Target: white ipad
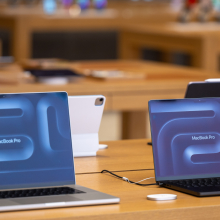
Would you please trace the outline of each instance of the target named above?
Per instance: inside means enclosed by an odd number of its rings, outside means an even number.
[[[96,152],[98,151],[99,147],[99,140],[98,133],[103,113],[105,102],[105,97],[101,95],[90,95],[88,96],[69,96],[68,101],[69,99],[69,109],[70,117],[71,131],[72,139],[73,153],[74,157],[92,156],[96,156]]]

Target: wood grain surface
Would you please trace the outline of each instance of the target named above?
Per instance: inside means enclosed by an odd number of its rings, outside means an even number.
[[[75,158],[75,171],[77,174],[88,173],[100,172],[105,169],[112,171],[116,171],[146,169],[154,169],[152,151],[152,146],[146,144],[151,140],[143,139],[138,140],[130,140],[116,141],[100,142],[108,145],[108,148],[106,149],[99,150],[96,157]]]

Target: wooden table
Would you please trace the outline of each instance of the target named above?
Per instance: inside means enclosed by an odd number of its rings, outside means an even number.
[[[162,99],[183,98],[184,96],[187,85],[190,81],[202,81],[208,78],[217,78],[220,76],[216,73],[204,72],[198,69],[192,69],[184,67],[177,67],[169,65],[150,62],[132,61],[106,61],[104,62],[94,61],[92,62],[74,62],[67,66],[70,68],[76,69],[79,71],[83,71],[87,69],[101,69],[105,70],[114,69],[122,70],[126,72],[141,73],[145,74],[147,78],[140,80],[110,80],[105,81],[88,78],[65,85],[49,85],[37,83],[32,84],[2,85],[0,87],[0,93],[32,92],[61,91],[67,91],[69,95],[105,95],[107,99],[105,109],[107,111],[119,111],[123,112],[123,127],[122,138],[125,139],[145,138],[147,134],[147,117],[148,101],[152,99]]]
[[[152,154],[152,147],[146,143],[149,142],[145,139],[140,139],[136,140],[131,140],[117,141],[111,142],[113,141],[106,141],[102,143],[109,145],[107,150],[99,150],[96,157],[75,158],[75,171],[77,174],[94,173],[100,173],[104,169],[113,171],[134,170],[143,170],[154,169]]]
[[[148,186],[144,187],[131,184],[113,177],[107,174],[102,174],[98,172],[93,173],[89,171],[87,174],[76,174],[76,180],[78,184],[116,196],[121,198],[120,204],[65,208],[38,210],[0,213],[0,219],[9,220],[19,219],[28,220],[56,220],[60,219],[67,220],[75,219],[80,220],[84,220],[88,219],[93,220],[104,219],[108,220],[113,219],[150,219],[155,220],[162,219],[167,220],[174,219],[181,220],[190,219],[195,220],[199,219],[204,220],[211,219],[216,220],[220,218],[219,208],[220,208],[219,196],[213,197],[200,198],[157,186]],[[110,163],[114,170],[118,164],[116,172],[119,175],[124,176],[134,181],[138,181],[145,178],[154,176],[154,170],[136,170],[137,159],[131,160],[132,155],[135,154],[138,149],[145,157],[140,158],[140,162],[148,164],[149,161],[152,161],[152,152],[149,151],[146,155],[145,147],[151,149],[151,146],[146,146],[146,144],[149,140],[144,139],[142,140],[122,141],[114,142],[109,142],[109,148],[102,151],[103,156],[120,157],[122,162],[126,164],[133,164],[133,170],[119,170],[122,168],[118,160],[109,161],[108,159],[99,167],[102,169],[110,168]],[[159,193],[173,193],[177,195],[177,200],[171,201],[161,201],[159,202],[146,200],[146,196],[150,194],[156,194]],[[121,157],[121,152],[116,149],[126,145],[129,150],[128,156]],[[83,158],[79,158],[75,160],[76,168],[79,162]],[[93,166],[91,159],[93,158],[86,158],[88,165],[91,161],[91,166]],[[154,179],[145,181],[145,183],[154,183]],[[135,148],[135,144],[140,147],[137,149]],[[97,157],[97,161],[102,158]],[[154,165],[149,163],[149,166]]]
[[[96,31],[112,30],[119,31],[122,26],[128,23],[164,22],[174,20],[176,14],[171,12],[169,3],[162,3],[130,2],[127,3],[122,1],[113,3],[109,2],[107,9],[102,11],[98,11],[91,9],[78,14],[78,11],[71,11],[59,9],[54,15],[47,15],[42,11],[42,6],[36,7],[13,7],[0,10],[0,28],[8,29],[12,33],[11,42],[11,53],[15,58],[16,61],[21,61],[28,58],[31,58],[32,44],[32,32],[71,31],[81,31],[85,30]]]
[[[170,62],[171,60],[171,52],[185,52],[191,56],[191,65],[194,67],[198,67],[208,71],[219,71],[220,38],[220,27],[218,23],[205,23],[194,22],[186,24],[177,23],[173,23],[159,24],[134,24],[124,25],[120,31],[119,52],[119,57],[123,59],[142,59],[142,50],[145,48],[150,48],[157,49],[163,52],[163,61]]]
[[[146,47],[160,50],[164,52],[163,60],[169,62],[171,58],[170,54],[173,52],[184,52],[191,55],[191,66],[202,68],[209,71],[219,71],[218,57],[220,50],[220,28],[218,23],[191,23],[187,24],[171,23],[171,21],[175,21],[176,17],[175,13],[171,12],[169,4],[153,4],[147,3],[127,4],[122,2],[109,5],[105,13],[98,13],[93,10],[90,10],[81,14],[72,16],[68,11],[59,11],[53,15],[45,15],[42,10],[42,7],[37,9],[31,8],[7,8],[0,11],[0,27],[7,29],[12,33],[11,43],[12,54],[17,62],[31,57],[32,46],[32,33],[42,31],[46,32],[55,31],[76,31],[91,30],[95,31],[100,30],[114,30],[119,32],[119,50],[118,48],[119,57],[123,59],[140,59],[142,49]]]

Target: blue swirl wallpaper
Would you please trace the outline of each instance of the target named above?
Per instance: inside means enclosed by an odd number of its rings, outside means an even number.
[[[0,96],[0,182],[0,188],[17,188],[39,186],[51,186],[69,184],[75,184],[75,179],[72,149],[67,93],[63,92],[56,92],[52,93],[5,94]]]
[[[220,177],[220,98],[204,98],[200,99],[191,99],[169,100],[153,100],[149,101],[149,109],[151,129],[156,180],[165,180],[195,178],[202,178],[216,176]]]

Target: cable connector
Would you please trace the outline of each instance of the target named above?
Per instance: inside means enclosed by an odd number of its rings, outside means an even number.
[[[101,173],[108,173],[116,177],[117,178],[121,179],[131,184],[135,184],[140,186],[144,186],[157,185],[157,183],[143,184],[138,183],[148,179],[155,178],[153,177],[146,178],[137,182],[134,182],[130,180],[126,177],[122,177],[110,171],[106,170],[102,170]]]
[[[127,182],[130,182],[128,178],[124,177],[122,177],[123,180]]]

